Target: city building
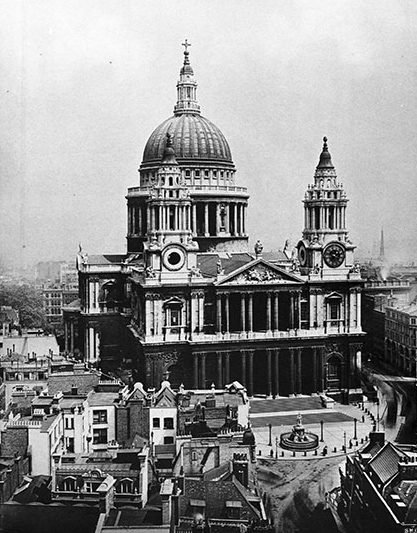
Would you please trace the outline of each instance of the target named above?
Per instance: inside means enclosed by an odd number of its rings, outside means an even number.
[[[34,390],[39,393],[46,385],[51,363],[53,360],[60,361],[59,348],[57,341],[54,335],[45,335],[37,333],[25,332],[20,336],[11,335],[3,338],[3,343],[0,349],[0,376],[4,389],[4,396],[2,400],[1,409],[5,410],[9,403],[12,394],[14,390]]]
[[[370,436],[369,444],[355,455],[347,455],[345,466],[341,470],[341,496],[339,506],[340,514],[348,526],[359,532],[374,533],[383,531],[387,533],[401,532],[410,533],[417,530],[417,449],[415,445],[400,445],[385,441],[384,432],[372,432]]]
[[[402,307],[386,307],[385,330],[385,348],[386,346],[385,358],[386,362],[403,374],[416,377],[417,323],[417,303],[411,305]]]
[[[235,380],[242,383],[250,395],[260,393],[272,396],[316,393],[321,390],[344,400],[359,394],[359,378],[363,333],[361,325],[361,294],[363,286],[358,266],[354,261],[354,244],[349,240],[346,220],[347,194],[337,178],[325,138],[313,182],[309,185],[304,198],[305,226],[296,248],[277,257],[264,254],[261,242],[257,240],[253,253],[249,253],[246,226],[248,192],[238,184],[229,145],[221,131],[201,114],[197,98],[197,86],[185,42],[184,61],[177,86],[177,100],[173,115],[156,128],[146,144],[141,165],[139,186],[130,188],[127,195],[128,217],[127,255],[90,256],[81,250],[77,257],[80,299],[64,311],[69,351],[79,350],[88,364],[98,364],[104,371],[127,368],[148,388],[160,383],[167,373],[173,388],[210,388],[213,382],[218,390]]]

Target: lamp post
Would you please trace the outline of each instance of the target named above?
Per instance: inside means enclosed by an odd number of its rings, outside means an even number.
[[[321,429],[321,433],[320,442],[324,442],[324,436],[323,438],[324,433],[323,428],[324,430],[324,423],[322,419],[320,422]]]
[[[379,400],[377,397],[376,401],[377,409],[377,431],[379,431]]]
[[[269,430],[269,441],[268,445],[271,446],[272,446],[272,424],[270,423],[268,424]]]
[[[354,418],[354,434],[353,438],[356,439],[357,439],[357,420],[358,419]]]
[[[346,448],[346,431],[343,432],[344,446],[344,451],[346,454],[347,449]]]

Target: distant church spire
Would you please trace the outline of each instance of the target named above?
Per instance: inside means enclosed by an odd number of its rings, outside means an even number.
[[[382,227],[381,230],[381,235],[380,246],[380,250],[378,259],[381,261],[385,261],[385,256],[384,237],[384,233]]]
[[[196,95],[197,83],[194,77],[194,73],[190,63],[188,47],[192,46],[185,38],[185,42],[181,44],[184,46],[184,60],[183,65],[180,70],[180,78],[177,84],[177,102],[174,108],[174,115],[180,115],[186,113],[200,114],[200,107],[197,101]]]

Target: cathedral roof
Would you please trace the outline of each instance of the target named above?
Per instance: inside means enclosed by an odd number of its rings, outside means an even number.
[[[180,76],[177,85],[177,102],[174,108],[174,115],[163,122],[154,130],[145,146],[141,168],[159,164],[164,153],[167,133],[172,137],[173,147],[178,163],[183,165],[199,163],[211,164],[216,163],[230,168],[234,167],[230,148],[220,129],[205,117],[201,116],[196,94],[197,90],[197,83],[195,79],[193,70],[190,64],[188,48],[190,44],[185,40],[184,63],[180,71]]]
[[[208,163],[212,162],[219,163],[225,163],[229,166],[233,166],[231,151],[229,145],[220,129],[210,121],[199,114],[187,113],[179,115],[175,115],[167,119],[154,130],[147,142],[144,151],[142,165],[151,164],[159,164],[164,152],[167,132],[170,134],[173,140],[173,146],[176,157],[179,164],[184,163],[188,160],[194,160]]]

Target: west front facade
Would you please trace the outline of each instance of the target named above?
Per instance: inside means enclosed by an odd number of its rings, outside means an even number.
[[[228,143],[219,129],[201,114],[197,98],[197,87],[186,41],[173,115],[156,128],[145,146],[138,187],[130,188],[127,193],[128,225],[126,255],[89,256],[80,249],[77,258],[80,300],[64,310],[68,346],[82,359],[107,371],[129,371],[148,388],[157,386],[168,377],[173,388],[221,388],[234,381],[242,382],[249,395],[287,396],[325,391],[341,399],[352,398],[358,392],[363,334],[361,326],[361,293],[363,285],[358,267],[354,262],[354,244],[349,240],[346,219],[347,196],[337,177],[325,138],[313,182],[308,186],[304,200],[305,223],[300,241],[287,259],[281,252],[263,255],[263,245],[257,240],[253,252],[249,251],[246,227],[248,196],[246,188],[237,186],[236,172]]]

